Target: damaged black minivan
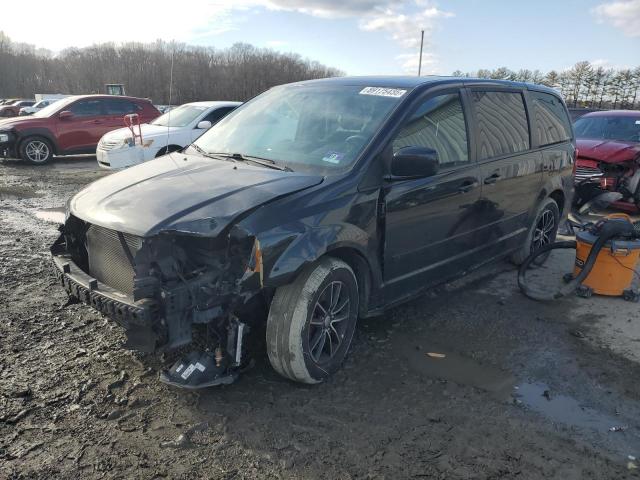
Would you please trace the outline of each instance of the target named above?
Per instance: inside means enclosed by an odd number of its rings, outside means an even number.
[[[161,374],[162,381],[188,389],[233,382],[247,357],[247,333],[266,321],[266,347],[271,365],[282,375],[298,382],[318,383],[338,369],[347,354],[358,318],[375,315],[489,261],[507,257],[519,263],[538,247],[553,241],[572,194],[571,174],[575,151],[573,134],[565,104],[556,91],[544,87],[503,81],[437,77],[364,77],[315,80],[274,87],[232,112],[186,149],[109,176],[86,187],[69,201],[61,236],[52,247],[56,275],[69,294],[101,311],[125,328],[128,348],[146,352],[179,352],[177,361]]]

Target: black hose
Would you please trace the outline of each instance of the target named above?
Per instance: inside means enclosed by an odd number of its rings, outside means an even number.
[[[526,282],[526,272],[531,263],[539,256],[552,250],[561,248],[566,249],[571,248],[575,249],[577,246],[577,241],[562,241],[546,245],[535,251],[526,259],[520,267],[518,273],[518,285],[522,292],[528,297],[535,300],[546,301],[555,300],[568,295],[574,292],[591,271],[601,250],[609,240],[622,234],[629,234],[629,228],[633,229],[633,225],[627,222],[623,223],[618,221],[606,221],[600,225],[597,239],[592,246],[589,254],[579,274],[564,286],[557,291],[552,293],[545,292],[530,286]]]
[[[573,286],[569,292],[565,293],[563,289],[574,283],[575,279],[562,289],[560,291],[550,294],[531,286],[526,283],[526,272],[533,261],[541,255],[556,249],[575,249],[577,245],[577,241],[563,241],[545,245],[531,254],[521,265],[518,272],[518,285],[524,295],[532,299],[544,301],[554,300],[563,296],[575,290],[577,285]]]

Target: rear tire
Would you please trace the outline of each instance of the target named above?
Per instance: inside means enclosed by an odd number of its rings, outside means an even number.
[[[319,383],[340,368],[347,354],[355,329],[358,313],[358,287],[356,277],[352,269],[343,261],[330,257],[325,257],[303,271],[293,283],[277,289],[270,307],[267,323],[266,337],[267,351],[271,365],[280,375],[295,381],[310,384]]]
[[[523,263],[525,259],[541,246],[555,242],[559,225],[560,215],[559,209],[557,204],[552,198],[546,198],[539,206],[533,221],[529,229],[524,245],[511,255],[511,260],[514,264],[519,265]],[[541,265],[548,257],[548,255],[543,255],[539,262],[533,264]]]
[[[25,161],[35,165],[42,165],[50,161],[53,157],[53,148],[50,141],[43,137],[34,136],[32,137],[28,137],[21,142],[19,148],[19,156]]]

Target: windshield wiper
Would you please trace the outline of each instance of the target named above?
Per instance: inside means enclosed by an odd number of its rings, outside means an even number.
[[[206,157],[210,158],[219,159],[222,157],[223,160],[227,160],[228,158],[232,158],[225,154],[217,154],[208,152],[203,149],[196,144],[194,143],[195,144],[190,144],[189,147],[194,149],[200,154]]]
[[[282,171],[292,172],[293,171],[290,167],[278,164],[273,160],[261,157],[246,155],[239,153],[233,153],[224,152],[220,153],[208,153],[211,155],[222,156],[238,161],[247,161],[255,163],[270,168]]]

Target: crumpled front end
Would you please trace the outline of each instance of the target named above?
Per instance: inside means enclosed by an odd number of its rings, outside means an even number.
[[[620,200],[611,203],[610,207],[633,214],[638,212],[640,204],[640,156],[625,161],[611,162],[581,157],[577,159],[574,178],[576,193],[575,200],[576,206],[580,207],[607,192],[615,192],[619,194]]]
[[[61,229],[62,233],[51,249],[56,275],[61,283],[70,295],[100,311],[124,327],[127,337],[127,348],[145,352],[166,351],[194,343],[211,353],[213,363],[219,367],[240,364],[241,335],[247,331],[235,314],[261,291],[262,265],[260,246],[257,239],[233,228],[229,234],[215,238],[192,235],[176,232],[165,232],[146,238],[120,232],[88,223],[71,215]]]

